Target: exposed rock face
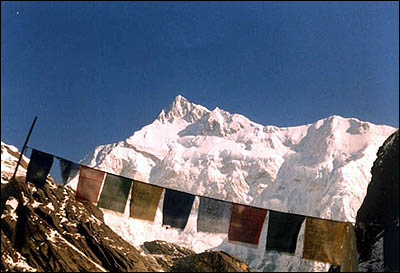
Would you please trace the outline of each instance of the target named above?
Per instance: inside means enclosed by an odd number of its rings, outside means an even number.
[[[378,245],[382,249],[382,243],[383,230],[385,225],[391,225],[399,222],[399,130],[398,130],[390,136],[379,149],[377,155],[378,157],[374,163],[371,171],[372,175],[372,179],[368,187],[367,194],[357,214],[357,224],[356,228],[357,236],[357,243],[360,255],[359,259],[360,265],[366,271],[376,268],[383,268],[383,261],[381,257],[377,257],[376,253],[380,253],[383,251],[375,249]],[[362,262],[366,265],[364,268]]]
[[[150,253],[153,254],[160,254],[177,257],[182,257],[190,255],[195,254],[195,252],[189,249],[179,246],[175,244],[159,240],[155,240],[157,241],[145,242],[142,247]]]
[[[235,257],[226,253],[222,251],[213,251],[209,252],[204,252],[199,254],[187,256],[176,261],[172,268],[172,272],[251,272],[250,267],[245,263],[241,261]]]
[[[155,240],[157,241],[146,242],[141,246],[144,250],[150,254],[163,268],[164,272],[171,272],[175,262],[179,259],[189,255],[195,254],[195,252],[186,248],[179,246],[175,244],[166,242],[167,241]]]
[[[250,268],[247,264],[233,256],[221,251],[209,251],[198,254],[186,248],[178,246],[179,245],[157,240],[159,241],[145,242],[142,247],[148,251],[167,272],[251,272]]]
[[[399,132],[398,130],[389,137],[379,149],[377,155],[378,157],[374,163],[371,171],[372,175],[372,179],[368,187],[366,196],[357,214],[357,222],[371,222],[381,224],[390,224],[399,218]]]

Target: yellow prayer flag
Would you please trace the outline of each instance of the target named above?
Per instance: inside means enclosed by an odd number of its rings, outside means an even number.
[[[346,226],[343,243],[342,258],[342,263],[340,269],[341,272],[358,272],[358,254],[357,247],[355,230],[352,224],[348,223]]]
[[[156,186],[136,181],[133,181],[130,210],[130,217],[150,221],[154,221],[155,216],[159,202],[163,189],[163,188]]]
[[[313,260],[323,262],[330,263],[334,265],[341,265],[342,261],[342,242],[343,242],[346,224],[345,222],[341,222],[329,220],[307,217],[306,222],[303,255],[303,259]]]

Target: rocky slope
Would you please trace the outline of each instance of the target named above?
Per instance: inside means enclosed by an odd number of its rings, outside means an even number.
[[[357,214],[357,239],[360,257],[360,270],[365,271],[384,271],[383,250],[383,230],[385,225],[395,224],[399,225],[399,130],[398,130],[390,136],[378,150],[377,157],[371,170],[372,179],[368,187],[367,194]]]
[[[102,211],[90,203],[75,200],[73,191],[69,188],[58,185],[49,177],[43,187],[37,187],[29,182],[25,184],[25,175],[29,159],[25,157],[15,180],[10,180],[19,154],[15,147],[1,143],[1,167],[2,173],[1,196],[1,272],[12,271],[34,272],[83,271],[95,272],[104,271],[144,272],[151,271],[178,272],[192,266],[200,271],[204,269],[215,271],[220,271],[226,268],[241,272],[248,272],[248,266],[239,260],[223,253],[202,253],[199,257],[193,252],[183,252],[179,255],[173,255],[165,249],[176,249],[178,246],[164,242],[165,248],[159,253],[153,254],[144,247],[134,246],[125,241],[108,226],[104,222]],[[159,263],[160,257],[166,261],[169,257],[170,263]],[[148,242],[148,246],[153,244]]]
[[[250,267],[245,263],[241,261],[229,254],[222,251],[211,251],[198,254],[186,248],[170,243],[163,241],[157,240],[150,242],[145,242],[142,247],[156,259],[158,263],[164,267],[165,271],[178,272],[251,272]]]
[[[117,143],[99,146],[82,160],[83,164],[138,180],[196,194],[275,210],[344,221],[355,221],[357,212],[366,194],[371,175],[370,171],[379,147],[396,129],[390,126],[378,125],[356,119],[333,116],[305,125],[284,128],[260,125],[239,114],[231,114],[217,107],[211,111],[204,107],[190,102],[179,95],[169,108],[163,109],[155,121],[136,132],[130,137]],[[127,241],[139,245],[148,240],[168,240],[197,252],[208,250],[222,250],[245,260],[256,271],[321,271],[329,269],[329,265],[301,259],[304,225],[300,232],[296,254],[292,256],[264,251],[268,216],[265,222],[259,245],[255,248],[230,243],[224,235],[196,232],[196,222],[198,203],[196,198],[187,227],[182,231],[162,228],[161,200],[154,224],[129,218],[127,208],[124,215],[105,210],[105,221]],[[76,188],[77,177],[68,184],[72,188]]]

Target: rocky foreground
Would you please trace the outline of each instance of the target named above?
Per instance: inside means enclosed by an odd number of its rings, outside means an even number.
[[[102,211],[90,203],[75,200],[73,191],[69,188],[58,185],[49,177],[44,186],[40,188],[29,182],[25,183],[24,170],[28,165],[25,159],[15,180],[10,179],[10,173],[4,173],[2,168],[1,203],[1,271],[5,272],[84,271],[124,271],[141,272],[154,271],[161,272],[208,271],[249,272],[250,268],[243,262],[225,252],[206,252],[198,254],[170,243],[161,241],[147,242],[141,246],[133,246],[125,241],[105,224]],[[2,162],[3,152],[7,152],[2,143]]]

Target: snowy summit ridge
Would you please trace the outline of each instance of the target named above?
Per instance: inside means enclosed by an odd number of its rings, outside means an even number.
[[[397,129],[384,125],[377,125],[354,118],[344,118],[336,115],[322,119],[310,124],[292,127],[266,126],[253,122],[241,114],[231,114],[217,107],[212,111],[202,106],[190,102],[179,94],[169,108],[163,109],[155,121],[144,127],[125,140],[112,144],[99,146],[82,160],[82,164],[149,183],[196,194],[281,211],[329,219],[354,222],[357,212],[366,194],[368,184],[371,178],[370,171],[379,148],[387,137]],[[195,220],[190,219],[187,228],[174,242],[198,251],[210,248],[208,236],[202,244],[195,233]],[[279,270],[279,265],[271,257],[267,258],[275,264],[276,268],[261,266],[266,260],[248,260],[249,253],[236,253],[235,247],[232,254],[247,260],[255,269],[266,270]],[[151,232],[156,238],[140,238],[130,233],[131,241],[137,243],[162,237],[173,238],[159,227],[151,226]],[[126,233],[130,224],[117,224],[114,218],[112,226],[121,233]],[[68,184],[72,189],[76,187],[77,177]],[[162,216],[159,210],[155,225],[159,224]],[[192,212],[194,218],[198,204],[196,200]],[[315,266],[304,265],[303,269],[314,270]],[[260,246],[260,253],[264,253],[264,247]],[[305,264],[298,259],[296,264]],[[218,236],[219,243],[224,237]],[[293,265],[295,271],[300,269]],[[136,223],[143,226],[148,224]]]
[[[209,110],[203,106],[192,103],[190,103],[187,99],[180,95],[178,95],[175,99],[171,106],[162,110],[157,119],[163,123],[168,122],[172,122],[176,119],[183,119],[191,123],[195,122],[201,118],[204,114],[209,112]]]
[[[344,118],[336,115],[302,126],[280,128],[273,126],[264,126],[253,122],[242,115],[229,113],[217,107],[211,111],[204,107],[190,102],[179,94],[170,107],[162,110],[155,121],[136,132],[126,140],[113,144],[100,146],[82,160],[82,163],[139,180],[187,191],[196,194],[210,196],[226,200],[268,208],[333,219],[353,221],[357,210],[363,199],[370,176],[370,170],[378,148],[395,129],[384,125],[376,125],[353,118]],[[333,202],[337,208],[332,212],[332,208],[324,207],[313,208],[306,205],[309,197],[319,202]],[[300,205],[298,199],[304,199]],[[354,204],[353,196],[358,201]],[[351,197],[351,203],[346,196]]]

